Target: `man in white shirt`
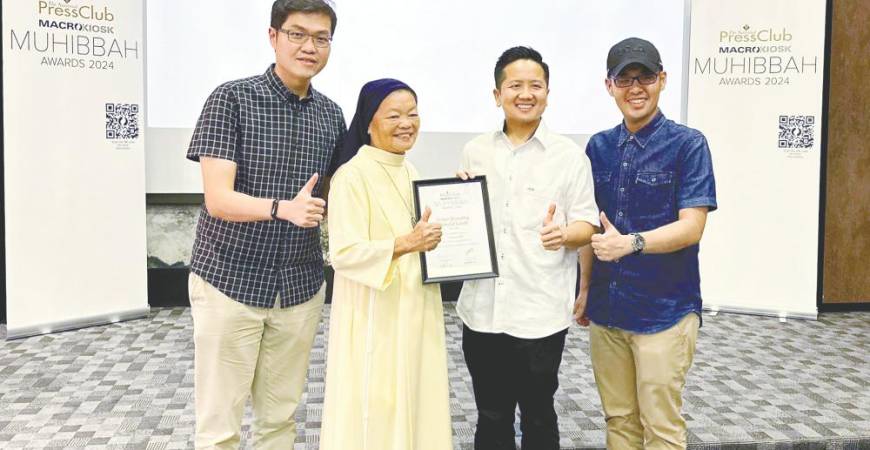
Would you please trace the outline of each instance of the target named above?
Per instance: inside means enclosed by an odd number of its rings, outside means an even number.
[[[464,323],[463,350],[472,381],[478,411],[475,450],[515,449],[514,416],[517,404],[521,411],[522,450],[547,450],[559,448],[559,435],[553,397],[558,387],[558,372],[567,331],[571,323],[577,272],[577,248],[587,244],[599,223],[589,160],[579,146],[566,137],[550,132],[542,121],[549,91],[549,69],[538,52],[528,47],[514,47],[504,52],[496,63],[494,98],[506,115],[501,130],[478,136],[465,145],[459,175],[462,179],[484,174],[487,180],[500,276],[496,278],[465,282],[456,308]]]

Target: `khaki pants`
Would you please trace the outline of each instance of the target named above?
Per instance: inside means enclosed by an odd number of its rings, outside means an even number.
[[[237,449],[240,441],[241,420],[246,399],[251,395],[254,414],[254,441],[256,449],[293,449],[296,434],[295,411],[302,395],[309,363],[309,355],[321,315],[324,298],[323,287],[310,301],[282,310],[277,299],[275,308],[259,308],[247,306],[231,299],[191,272],[189,280],[189,290],[194,329],[195,357],[195,404],[196,422],[195,445],[196,449]]]
[[[604,411],[607,427],[607,448],[614,450],[645,449],[685,449],[687,434],[685,421],[681,415],[682,393],[687,373],[692,363],[699,324],[699,317],[691,312],[673,327],[655,334],[638,334],[592,324],[590,330],[590,346],[593,369]]]

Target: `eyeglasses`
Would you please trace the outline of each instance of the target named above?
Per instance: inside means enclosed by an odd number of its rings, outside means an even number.
[[[330,46],[332,38],[331,36],[321,35],[314,35],[296,30],[290,30],[281,28],[278,31],[287,35],[288,41],[291,43],[301,45],[307,42],[309,38],[311,38],[315,47],[321,48],[325,48]]]
[[[632,77],[624,77],[620,76],[611,78],[611,79],[616,87],[623,88],[631,87],[634,83],[635,79],[641,85],[650,85],[655,83],[658,79],[659,73],[653,73],[651,74],[643,74],[638,76]]]

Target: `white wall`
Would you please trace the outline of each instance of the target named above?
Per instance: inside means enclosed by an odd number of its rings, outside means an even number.
[[[670,95],[663,96],[662,109],[673,119],[681,117],[684,38],[684,0],[587,2],[505,0],[501,2],[372,0],[340,0],[337,5],[338,24],[329,64],[314,81],[314,86],[340,103],[349,123],[361,85],[374,78],[396,77],[412,85],[419,94],[423,133],[416,154],[428,154],[427,141],[440,142],[432,151],[442,156],[424,164],[458,161],[458,154],[467,137],[499,126],[501,113],[492,100],[493,68],[500,52],[513,45],[529,45],[540,51],[551,69],[549,106],[545,118],[553,131],[569,134],[589,134],[616,125],[622,118],[604,88],[606,55],[611,45],[630,35],[651,39],[660,49],[669,77]],[[198,166],[183,160],[189,137],[207,95],[222,82],[263,72],[274,59],[267,34],[271,0],[258,0],[247,3],[244,9],[231,0],[149,0],[147,26],[148,46],[147,75],[148,125],[157,137],[148,147],[148,193],[201,192]]]

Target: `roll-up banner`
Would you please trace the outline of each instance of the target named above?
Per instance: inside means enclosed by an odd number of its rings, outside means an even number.
[[[133,0],[3,0],[3,26],[6,264],[8,339],[143,316],[148,313],[146,265],[143,76],[144,43],[143,36],[144,2]]]
[[[826,9],[826,0],[693,0],[691,6],[691,26],[687,113],[688,125],[701,130],[708,139],[714,160],[719,210],[710,214],[701,247],[702,291],[706,308],[812,319],[817,317],[817,295],[821,145]]]

